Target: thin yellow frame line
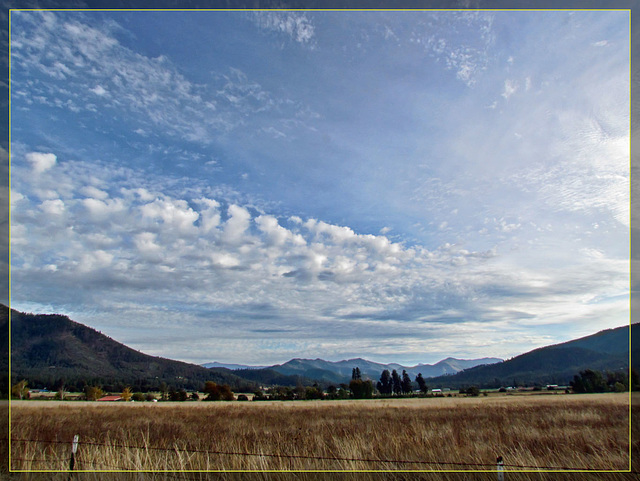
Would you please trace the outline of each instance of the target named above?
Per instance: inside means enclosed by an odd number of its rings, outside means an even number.
[[[328,469],[324,470],[320,469],[316,470],[311,469],[275,470],[271,469],[265,470],[240,470],[236,469],[222,470],[126,470],[53,470],[35,469],[33,470],[13,470],[10,472],[21,473],[133,473],[348,473],[352,472],[381,473],[495,473],[497,469],[479,470],[383,470],[368,469],[346,470]],[[579,469],[563,470],[559,469],[547,470],[526,468],[528,469],[508,469],[504,468],[503,473],[617,473],[627,473],[632,471],[624,470],[597,470]]]
[[[11,437],[12,427],[11,404],[12,393],[11,344],[11,263],[12,254],[11,251],[11,144],[11,136],[12,132],[11,123],[11,61],[11,11],[10,9],[8,21],[9,25],[8,30],[9,49],[8,54],[8,147],[8,179],[9,191],[8,195],[9,201],[8,238],[8,252],[9,256],[8,263],[8,340],[8,381],[8,395],[9,399],[8,404],[8,456],[9,470],[11,473],[12,465],[11,461],[12,453],[12,444]]]
[[[632,196],[632,183],[631,179],[632,163],[632,140],[631,136],[632,130],[632,68],[632,28],[631,9],[628,9],[628,16],[629,46],[629,57],[628,61],[629,69],[629,162],[629,209],[629,250],[628,254],[629,262],[629,325],[628,333],[629,335],[628,342],[628,357],[628,418],[629,422],[628,437],[629,442],[628,461],[629,472],[632,472],[632,375],[632,297],[631,293],[632,279],[632,247],[632,233],[631,224],[632,212],[631,208]]]
[[[8,141],[9,224],[8,307],[8,337],[9,417],[8,422],[9,472],[69,472],[67,471],[28,470],[13,470],[11,462],[11,397],[11,236],[11,85],[11,12],[45,11],[58,12],[139,12],[156,11],[179,12],[231,12],[254,11],[263,12],[272,11],[283,12],[287,11],[306,12],[422,12],[430,11],[441,12],[466,11],[515,12],[580,11],[624,11],[628,12],[629,34],[629,91],[631,99],[631,41],[632,35],[631,8],[582,9],[578,8],[526,9],[510,8],[494,9],[473,8],[377,9],[277,9],[255,8],[243,9],[239,8],[209,9],[120,9],[28,8],[22,9],[9,9],[8,35],[9,39],[8,72]],[[594,471],[605,473],[620,473],[632,471],[632,407],[631,384],[632,354],[631,329],[632,322],[631,315],[631,295],[629,295],[629,360],[628,369],[629,389],[628,393],[629,425],[628,435],[629,443],[629,470],[612,470]],[[272,470],[219,470],[217,471],[186,471],[190,472],[324,472],[418,472],[422,473],[435,472],[494,472],[494,470],[336,470],[294,470],[290,471]],[[513,471],[505,469],[504,472],[541,472],[550,473],[573,472],[595,472],[587,470],[551,470],[547,471],[537,470],[517,470]],[[138,471],[122,470],[114,471],[78,470],[77,472],[157,472],[155,471]],[[629,250],[629,285],[631,285],[631,244]],[[631,100],[629,106],[629,132],[631,132]],[[631,170],[631,137],[629,147],[629,166]],[[629,185],[630,203],[632,190],[630,180]],[[184,472],[182,471],[159,471],[163,472]],[[628,237],[631,242],[631,229]]]
[[[552,11],[556,12],[569,11],[582,11],[586,12],[603,11],[632,11],[628,8],[593,8],[589,9],[575,8],[551,8],[547,9],[525,8],[414,8],[410,9],[392,8],[387,9],[381,8],[346,8],[342,9],[338,8],[276,8],[272,9],[266,8],[195,8],[191,9],[185,8],[166,9],[158,8],[133,8],[129,9],[123,8],[116,8],[112,9],[104,8],[97,9],[67,8],[15,8],[8,11],[23,11],[21,12],[34,11],[69,12],[137,12],[156,11],[179,12],[240,12],[244,11],[267,12],[273,11],[276,12],[427,12],[425,11],[442,12],[478,11],[489,12],[545,12]]]

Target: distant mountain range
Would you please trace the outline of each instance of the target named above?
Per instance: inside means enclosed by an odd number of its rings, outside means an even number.
[[[203,364],[204,367],[224,367],[235,370],[239,370],[243,373],[248,370],[258,370],[269,369],[284,375],[297,375],[323,382],[336,383],[348,383],[351,378],[353,368],[359,368],[363,377],[377,381],[380,377],[382,371],[386,369],[390,371],[396,370],[401,374],[405,369],[413,380],[420,372],[424,378],[456,373],[480,365],[496,364],[504,360],[497,358],[486,358],[466,360],[449,357],[435,364],[420,364],[409,367],[394,363],[388,364],[382,364],[358,358],[333,362],[320,359],[293,359],[283,364],[268,366],[246,366],[235,364],[222,364],[214,362]]]
[[[246,370],[265,369],[271,366],[255,366],[238,364],[234,364],[214,362],[210,362],[208,363],[202,364],[203,367],[208,368],[223,368],[233,370]]]
[[[384,369],[407,370],[412,379],[420,372],[431,387],[460,387],[472,385],[483,387],[541,384],[566,384],[580,371],[585,369],[604,370],[628,369],[629,355],[629,326],[602,331],[596,334],[560,344],[534,350],[503,362],[496,358],[465,360],[447,358],[433,365],[423,364],[406,368],[398,364],[381,364],[358,358],[333,363],[320,359],[293,359],[283,364],[271,366],[217,365],[209,368],[188,363],[147,355],[123,345],[95,330],[60,315],[27,314],[11,310],[11,366],[13,379],[27,379],[32,387],[46,386],[51,387],[63,382],[66,386],[92,383],[116,387],[129,384],[134,390],[156,389],[162,382],[172,388],[201,389],[206,380],[230,385],[237,392],[252,390],[259,386],[280,385],[292,386],[319,383],[325,386],[349,381],[353,368],[358,367],[364,377],[376,382]],[[9,308],[0,304],[0,345],[8,346]],[[635,323],[632,330],[633,359],[640,360],[640,330]],[[6,373],[9,369],[7,364],[1,372]]]

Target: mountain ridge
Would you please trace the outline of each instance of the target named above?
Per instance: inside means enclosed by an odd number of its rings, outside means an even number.
[[[628,370],[630,357],[636,361],[640,358],[640,324],[602,330],[602,331],[570,341],[539,348],[519,355],[498,364],[474,367],[449,376],[439,376],[428,380],[435,387],[443,387],[458,388],[473,385],[496,387],[530,384],[559,384],[566,385],[581,371],[588,369],[603,371]],[[629,351],[630,341],[632,346],[631,354]],[[637,370],[638,366],[633,365]]]
[[[400,364],[381,364],[357,358],[332,363],[321,359],[309,360],[298,358],[270,368],[257,368],[235,371],[220,367],[210,368],[145,354],[128,347],[89,327],[57,314],[26,314],[11,309],[11,378],[28,379],[32,387],[38,384],[53,387],[56,382],[64,382],[68,387],[72,382],[95,383],[103,385],[129,385],[142,390],[163,382],[175,388],[200,389],[206,380],[228,384],[235,389],[247,389],[274,384],[287,385],[338,384],[350,379],[353,368],[358,367],[363,377],[376,382],[384,368],[404,369]],[[636,361],[640,358],[640,329],[637,323],[603,331],[571,341],[539,348],[520,355],[506,361],[472,366],[451,366],[455,362],[481,362],[491,358],[464,360],[449,357],[433,365],[419,364],[406,369],[413,379],[419,371],[432,387],[443,385],[453,388],[474,385],[485,387],[518,384],[546,383],[565,384],[582,369],[615,370],[628,368],[630,335],[634,349],[631,354]],[[0,343],[9,346],[9,307],[0,304]],[[429,366],[447,371],[443,375],[431,376],[426,373]],[[8,362],[6,368],[3,372],[8,373]]]
[[[237,366],[234,370],[250,370],[269,369],[284,375],[303,375],[320,381],[338,383],[348,382],[351,378],[353,368],[359,368],[363,377],[374,380],[378,379],[382,371],[386,369],[390,371],[395,370],[401,373],[404,369],[413,379],[420,373],[424,378],[454,373],[480,365],[503,362],[501,358],[487,357],[475,359],[458,359],[450,356],[433,364],[420,363],[412,366],[405,366],[398,363],[380,363],[359,357],[337,361],[328,361],[321,358],[310,359],[297,357],[281,364],[259,367],[236,364],[225,364],[213,362],[201,365],[205,367],[212,366],[222,367]]]

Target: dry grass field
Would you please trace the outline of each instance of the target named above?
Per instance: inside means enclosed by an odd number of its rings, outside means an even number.
[[[65,471],[69,466],[71,441],[76,433],[81,437],[74,469],[83,471],[126,470],[172,472],[128,474],[125,479],[236,479],[240,475],[232,471],[262,471],[257,474],[242,474],[243,479],[319,479],[327,474],[318,471],[359,471],[349,474],[363,480],[381,479],[381,471],[386,471],[385,479],[447,479],[451,480],[496,479],[495,456],[502,456],[506,465],[506,481],[525,479],[564,479],[572,474],[547,473],[552,468],[593,469],[607,471],[620,471],[629,469],[629,398],[627,394],[603,394],[599,395],[557,395],[345,401],[175,403],[143,403],[11,402],[11,462],[13,470]],[[74,479],[108,479],[116,473],[74,473]],[[48,472],[44,478],[31,473],[23,479],[68,479],[68,474]],[[595,473],[605,479],[629,479],[626,473]],[[340,479],[346,474],[332,472],[330,479]],[[200,473],[195,471],[226,471],[222,474]],[[281,474],[267,471],[290,471]]]

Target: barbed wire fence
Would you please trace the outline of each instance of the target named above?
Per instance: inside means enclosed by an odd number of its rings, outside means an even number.
[[[175,446],[169,447],[88,441],[80,442],[77,434],[72,441],[26,439],[22,438],[0,439],[0,441],[27,444],[32,443],[47,447],[38,451],[43,458],[14,456],[10,457],[11,464],[19,463],[23,466],[32,466],[29,470],[11,465],[11,471],[18,472],[48,471],[53,472],[83,473],[90,472],[124,472],[135,473],[139,472],[162,473],[171,477],[172,473],[181,473],[178,479],[202,479],[200,478],[184,478],[184,472],[203,473],[211,473],[232,471],[236,472],[241,470],[212,469],[208,470],[195,469],[191,470],[150,469],[112,464],[103,460],[93,460],[83,457],[79,445],[116,449],[153,451],[177,454],[181,453],[195,455],[266,458],[290,460],[329,461],[346,463],[350,462],[368,465],[367,471],[432,473],[443,472],[495,472],[498,481],[505,481],[505,473],[528,472],[548,472],[559,473],[563,472],[600,473],[606,472],[640,474],[640,471],[624,470],[608,470],[571,466],[552,466],[517,464],[507,463],[501,455],[492,463],[485,463],[438,460],[388,459],[376,458],[328,456],[296,454],[215,450]],[[311,469],[292,469],[286,470],[266,470],[279,472],[324,471],[340,472],[353,470]],[[33,468],[33,465],[47,467]],[[67,464],[69,468],[59,468]],[[53,449],[59,445],[62,449]],[[379,466],[387,466],[383,470]]]

